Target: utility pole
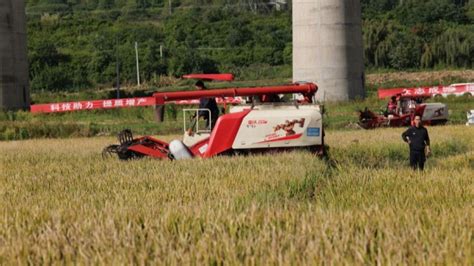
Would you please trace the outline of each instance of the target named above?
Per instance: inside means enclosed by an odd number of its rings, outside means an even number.
[[[119,64],[118,53],[116,56],[116,98],[119,99],[120,97],[120,77],[119,68]]]
[[[172,0],[169,0],[169,13],[171,16],[172,12]]]
[[[116,56],[116,96],[118,100],[120,97],[120,72],[119,74],[120,68],[119,60],[118,49],[118,38],[116,38],[116,46],[115,50]]]
[[[163,58],[163,45],[160,45],[160,58]]]
[[[138,44],[139,43],[135,42],[136,59],[136,63],[137,77],[137,82],[138,86],[140,86],[140,82],[139,67],[138,51]]]

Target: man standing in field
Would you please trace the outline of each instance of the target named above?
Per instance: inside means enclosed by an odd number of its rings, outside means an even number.
[[[424,164],[426,160],[425,153],[426,148],[426,156],[429,156],[431,153],[430,146],[430,141],[427,129],[421,125],[421,115],[416,115],[414,119],[414,126],[411,127],[402,134],[402,139],[409,144],[410,150],[410,166],[415,170],[419,169],[422,170],[424,169]]]

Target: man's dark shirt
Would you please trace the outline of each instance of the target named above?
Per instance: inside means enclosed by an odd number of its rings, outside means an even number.
[[[424,151],[425,147],[425,146],[430,145],[430,141],[429,137],[428,132],[424,127],[420,125],[420,127],[418,128],[414,126],[411,127],[402,134],[402,137],[405,142],[408,142],[407,138],[407,136],[410,141],[410,150],[415,151]]]
[[[211,114],[211,118],[212,120],[216,120],[219,114],[219,112],[217,104],[214,98],[201,98],[200,101],[199,108],[202,109],[209,109]],[[203,111],[199,111],[199,117],[203,117],[207,120],[209,120],[208,115],[209,117],[209,112],[207,111],[201,110]]]

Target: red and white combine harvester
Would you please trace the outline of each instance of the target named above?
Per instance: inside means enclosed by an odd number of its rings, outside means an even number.
[[[378,93],[379,99],[384,99],[390,97],[395,99],[396,103],[392,103],[397,107],[390,110],[390,108],[378,114],[365,108],[365,111],[359,111],[359,125],[365,129],[371,129],[381,127],[395,127],[410,126],[416,115],[421,115],[423,125],[439,125],[445,124],[448,120],[448,108],[446,104],[442,103],[423,103],[427,98],[434,97],[452,95],[464,95],[472,93],[472,85],[468,84],[458,84],[445,87],[441,86],[426,88],[408,88],[386,89],[379,89]]]
[[[199,111],[209,111],[205,109],[184,109],[184,136],[182,140],[174,140],[168,143],[149,136],[134,138],[129,130],[122,131],[118,137],[120,144],[107,146],[104,150],[104,154],[117,154],[120,159],[140,158],[146,156],[163,159],[184,159],[196,157],[208,158],[220,155],[225,155],[268,152],[295,149],[308,149],[320,155],[324,154],[324,134],[322,120],[322,114],[320,106],[314,103],[314,96],[318,87],[312,83],[278,86],[216,89],[193,91],[161,92],[153,94],[157,105],[161,105],[182,100],[193,100],[202,98],[245,97],[250,98],[249,103],[231,106],[229,113],[220,115],[212,130],[205,127],[200,128],[200,123],[190,120]],[[301,94],[304,100],[289,102],[266,102],[261,99],[276,99],[273,96],[282,94]]]
[[[423,103],[424,97],[400,96],[396,98],[397,104],[396,112],[384,111],[378,114],[365,108],[365,111],[359,111],[359,125],[365,129],[372,129],[382,127],[401,127],[410,126],[416,115],[420,115],[422,119],[422,123],[425,125],[440,125],[445,124],[448,120],[448,108],[446,104],[442,103]]]

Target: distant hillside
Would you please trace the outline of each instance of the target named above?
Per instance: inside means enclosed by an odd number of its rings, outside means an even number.
[[[291,21],[291,2],[277,10],[269,1],[188,0],[27,0],[28,38],[31,84],[33,90],[56,90],[75,89],[106,84],[111,85],[116,79],[117,62],[119,70],[121,83],[135,82],[136,77],[134,44],[138,43],[141,80],[152,84],[158,82],[163,75],[179,75],[192,72],[232,72],[245,79],[270,78],[281,76],[290,77],[292,54]],[[383,68],[405,70],[415,69],[472,68],[474,60],[474,1],[434,0],[362,0],[365,63],[368,70]]]

